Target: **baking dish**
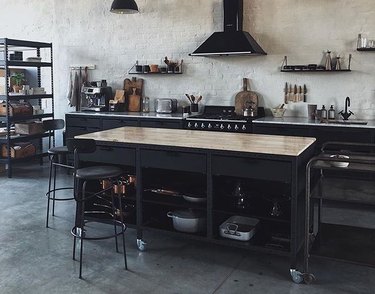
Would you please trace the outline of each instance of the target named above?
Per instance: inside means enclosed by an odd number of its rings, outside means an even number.
[[[240,216],[232,216],[220,225],[219,230],[221,237],[233,239],[243,241],[249,241],[254,235],[256,231],[256,228],[259,222],[258,219]]]

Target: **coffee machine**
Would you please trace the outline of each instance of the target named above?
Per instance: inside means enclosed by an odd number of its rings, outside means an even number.
[[[99,87],[90,86],[86,87],[83,87],[81,92],[80,103],[80,111],[90,111],[101,112],[109,110],[109,101],[112,96],[112,87]]]

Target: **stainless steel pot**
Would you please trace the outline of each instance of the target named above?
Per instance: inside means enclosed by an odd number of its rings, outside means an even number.
[[[168,211],[167,216],[173,219],[173,227],[178,231],[190,233],[195,233],[204,231],[206,228],[206,218],[204,214],[203,213],[191,210],[179,210],[177,211],[169,212]]]

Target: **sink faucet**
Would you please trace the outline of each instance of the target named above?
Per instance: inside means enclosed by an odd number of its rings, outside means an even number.
[[[348,108],[350,105],[350,98],[348,97],[346,97],[345,104],[345,112],[342,111],[342,109],[339,113],[343,118],[343,120],[348,120],[349,117],[353,114],[354,114],[350,109],[348,113]]]

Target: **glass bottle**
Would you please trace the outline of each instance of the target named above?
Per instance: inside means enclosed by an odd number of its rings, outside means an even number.
[[[150,102],[149,97],[144,97],[142,103],[142,112],[148,113],[150,110]]]
[[[335,119],[335,110],[333,106],[334,105],[331,105],[329,110],[328,111],[328,119]]]
[[[357,48],[361,48],[362,44],[362,38],[361,34],[358,34],[357,43]]]
[[[327,119],[327,111],[325,107],[325,105],[323,105],[321,111],[321,119]]]

